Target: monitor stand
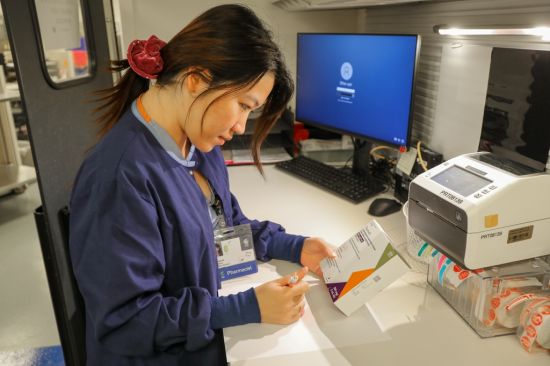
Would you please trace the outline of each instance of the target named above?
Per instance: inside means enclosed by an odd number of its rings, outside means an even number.
[[[373,144],[369,140],[355,139],[354,142],[354,148],[352,168],[352,173],[367,179],[369,185],[373,185],[377,184],[374,177],[372,177],[370,169],[370,161],[371,157],[370,153]],[[401,207],[401,203],[394,199],[382,198],[375,198],[369,207],[368,211],[371,216],[380,217],[399,211]]]
[[[370,152],[372,148],[372,143],[369,141],[356,138],[354,141],[354,149],[352,163],[352,173],[366,179],[371,180],[372,178],[370,172]]]

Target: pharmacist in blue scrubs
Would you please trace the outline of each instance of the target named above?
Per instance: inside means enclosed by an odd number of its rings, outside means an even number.
[[[278,223],[250,220],[243,214],[235,197],[230,193],[228,175],[220,147],[235,134],[242,134],[250,111],[261,109],[251,147],[259,171],[258,151],[263,139],[291,99],[293,84],[279,49],[262,23],[250,9],[237,5],[223,5],[207,10],[166,43],[154,36],[131,43],[126,59],[113,64],[114,71],[126,71],[114,88],[102,91],[99,110],[100,140],[88,154],[77,176],[70,204],[70,254],[75,275],[85,303],[86,317],[86,349],[88,365],[216,365],[220,359],[212,345],[223,327],[259,322],[290,325],[302,316],[307,283],[300,280],[309,269],[320,275],[319,260],[334,254],[322,240],[288,234]],[[255,254],[261,262],[273,258],[291,261],[304,266],[293,275],[299,282],[290,285],[292,274],[231,296],[217,296],[220,285],[213,231],[221,219],[226,227],[249,224],[252,230]]]

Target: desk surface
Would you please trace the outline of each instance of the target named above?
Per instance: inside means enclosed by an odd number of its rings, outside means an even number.
[[[411,271],[382,292],[347,319],[333,304],[323,283],[313,275],[305,278],[312,286],[306,298],[306,313],[300,321],[286,327],[266,324],[252,324],[224,329],[228,360],[233,365],[339,365],[491,365],[550,365],[549,353],[528,354],[520,346],[515,336],[505,336],[481,339],[453,309],[426,283],[425,274]],[[366,213],[371,200],[355,205],[275,169],[271,166],[265,166],[265,181],[251,165],[229,168],[231,190],[238,198],[244,213],[250,218],[271,220],[280,223],[291,233],[322,237],[335,246],[343,242],[373,218]],[[275,260],[261,265],[258,274],[225,282],[221,293],[236,292],[292,272],[298,267],[294,264]],[[406,242],[405,217],[399,212],[377,220],[398,247]]]

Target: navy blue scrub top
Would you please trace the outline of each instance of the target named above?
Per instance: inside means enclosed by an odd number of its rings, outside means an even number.
[[[86,306],[86,348],[88,365],[171,365],[194,364],[200,360],[209,360],[212,352],[211,342],[220,328],[261,321],[258,305],[253,288],[235,295],[218,297],[217,292],[221,284],[218,272],[212,225],[207,202],[189,170],[199,169],[222,200],[225,219],[228,226],[250,223],[253,231],[256,257],[260,260],[282,259],[299,263],[304,237],[287,234],[280,225],[267,221],[250,220],[243,214],[235,197],[230,193],[227,169],[220,149],[216,148],[207,154],[197,151],[185,159],[169,134],[153,121],[146,122],[136,110],[135,101],[133,106],[91,151],[82,165],[77,176],[70,203],[70,251],[73,269]]]

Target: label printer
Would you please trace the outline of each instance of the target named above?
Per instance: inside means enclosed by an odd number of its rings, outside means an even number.
[[[550,174],[538,171],[508,159],[484,152],[458,156],[417,176],[410,184],[408,209],[409,224],[417,234],[453,260],[469,269],[478,269],[550,254]]]

